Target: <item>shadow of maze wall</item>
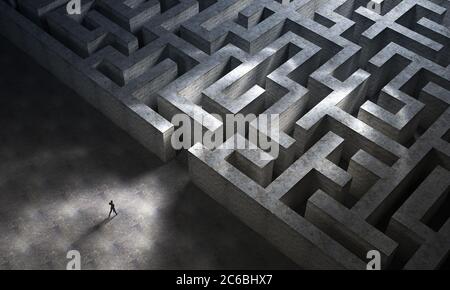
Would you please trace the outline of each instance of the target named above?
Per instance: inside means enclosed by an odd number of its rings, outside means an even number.
[[[175,127],[170,121],[175,114],[184,113],[196,122],[202,118],[210,121],[203,129],[214,133],[225,125],[211,114],[279,114],[281,121],[279,136],[280,154],[262,162],[258,157],[262,150],[229,150],[224,146],[243,136],[237,135],[223,143],[224,148],[209,150],[201,144],[195,144],[188,152],[188,167],[193,182],[302,267],[365,269],[367,251],[378,250],[381,254],[383,268],[432,269],[447,267],[450,244],[449,198],[450,142],[450,39],[448,1],[408,0],[383,2],[380,14],[367,8],[370,0],[257,0],[217,0],[213,1],[177,0],[82,0],[82,15],[67,15],[65,7],[68,0],[1,0],[0,5],[0,32],[111,119],[165,162],[177,155],[170,142]],[[275,134],[249,124],[248,132],[255,130],[270,137]]]

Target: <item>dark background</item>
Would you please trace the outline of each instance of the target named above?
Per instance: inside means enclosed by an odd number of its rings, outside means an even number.
[[[297,267],[267,242],[201,191],[190,182],[185,166],[176,160],[165,165],[105,117],[5,39],[0,37],[0,265],[0,269],[65,269],[67,251],[74,249],[81,251],[82,268],[87,269],[291,269]],[[106,219],[109,211],[108,203],[113,198],[119,215],[110,221]]]

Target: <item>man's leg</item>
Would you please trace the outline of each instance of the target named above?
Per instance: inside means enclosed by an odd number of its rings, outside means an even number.
[[[109,218],[113,210],[114,209],[110,209],[109,215],[108,218]]]

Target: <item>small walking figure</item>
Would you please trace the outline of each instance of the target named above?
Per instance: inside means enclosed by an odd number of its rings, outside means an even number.
[[[110,206],[110,210],[108,218],[110,217],[112,212],[114,212],[116,216],[117,214],[117,213],[115,209],[115,206],[112,200],[111,200],[109,204]]]

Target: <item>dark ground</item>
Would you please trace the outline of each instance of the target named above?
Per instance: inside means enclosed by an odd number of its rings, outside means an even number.
[[[82,267],[86,269],[291,269],[297,267],[262,238],[202,192],[191,183],[183,165],[176,161],[164,164],[82,99],[3,38],[0,38],[0,263],[0,269],[65,269],[67,251],[74,249],[81,251]],[[111,220],[105,220],[109,211],[108,203],[113,198],[119,215]]]

